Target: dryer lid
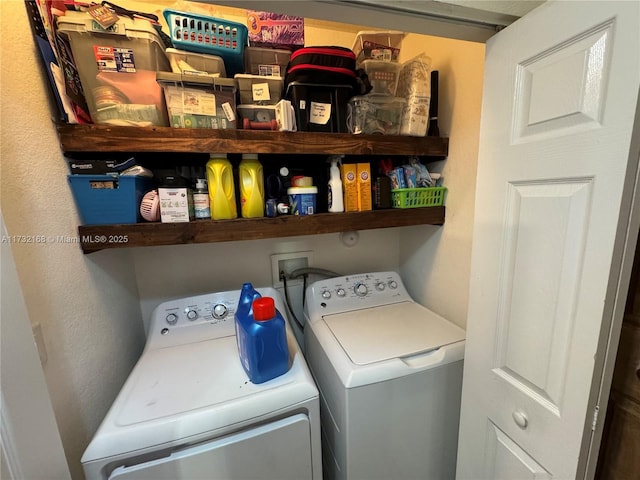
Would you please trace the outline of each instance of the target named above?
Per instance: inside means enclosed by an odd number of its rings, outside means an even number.
[[[364,365],[396,358],[406,357],[434,350],[446,345],[464,340],[465,331],[419,304],[412,302],[403,302],[396,304],[376,307],[325,316],[323,319],[352,362],[358,365]]]

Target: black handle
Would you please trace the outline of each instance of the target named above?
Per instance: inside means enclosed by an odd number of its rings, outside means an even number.
[[[430,136],[440,136],[438,125],[438,111],[439,77],[439,71],[431,71],[431,94],[429,112],[429,127],[427,135]]]

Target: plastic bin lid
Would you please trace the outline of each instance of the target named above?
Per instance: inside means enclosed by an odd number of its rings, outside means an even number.
[[[318,188],[314,186],[309,186],[311,187],[289,187],[286,192],[290,195],[312,194],[317,194],[318,192]]]
[[[235,83],[233,79],[214,77],[206,75],[197,75],[185,73],[161,72],[156,72],[156,79],[158,82],[177,83],[199,86],[212,86],[235,87]]]
[[[367,36],[378,37],[399,37],[396,41],[400,41],[406,36],[405,32],[394,30],[389,30],[385,31],[359,31],[356,35],[352,49],[356,54],[361,48],[363,37]],[[383,44],[387,44],[391,42],[380,43]],[[394,47],[394,45],[388,45],[386,46]]]
[[[224,61],[220,56],[185,51],[173,48],[167,48],[165,52],[170,62],[173,73],[181,73],[186,70],[185,65],[181,65],[180,62],[184,62],[196,72],[205,72],[209,74],[218,74],[222,77],[226,77],[226,73]]]
[[[250,89],[254,83],[268,83],[271,88],[281,89],[284,81],[282,76],[266,76],[247,74],[235,74],[234,79],[238,81],[238,86],[242,89]]]
[[[400,97],[392,96],[384,94],[370,94],[366,95],[358,96],[351,97],[350,101],[355,103],[360,102],[368,102],[380,104],[392,104],[390,103],[406,104],[407,102],[406,98]]]
[[[82,33],[94,33],[112,35],[127,37],[146,37],[150,36],[164,47],[156,30],[153,26],[150,21],[142,18],[131,19],[127,17],[120,16],[117,22],[108,29],[101,27],[87,12],[79,12],[68,10],[64,15],[57,18],[58,31],[65,33],[77,32]]]

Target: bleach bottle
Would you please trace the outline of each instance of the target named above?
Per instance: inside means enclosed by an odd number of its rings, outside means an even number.
[[[240,194],[241,216],[244,218],[251,218],[264,217],[265,202],[264,187],[264,176],[262,164],[259,162],[257,154],[243,154],[239,167],[239,182]]]
[[[237,218],[237,213],[232,165],[227,158],[226,154],[211,154],[206,166],[207,181],[210,200],[210,206],[211,218],[215,220],[230,219]]]
[[[251,382],[255,384],[263,383],[286,373],[289,368],[289,356],[284,318],[275,308],[274,298],[269,297],[257,297],[252,304],[252,315],[240,316],[236,323],[237,337],[241,363]]]
[[[344,212],[343,191],[343,187],[340,173],[340,169],[338,165],[344,156],[336,155],[328,158],[331,164],[329,171],[328,194],[328,212]]]

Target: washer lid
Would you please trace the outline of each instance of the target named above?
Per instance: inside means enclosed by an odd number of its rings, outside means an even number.
[[[330,315],[323,317],[325,322],[352,362],[358,365],[365,365],[400,357],[405,357],[437,349],[442,346],[464,340],[465,331],[419,304],[412,302],[403,302],[395,304]]]

